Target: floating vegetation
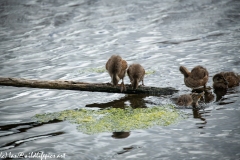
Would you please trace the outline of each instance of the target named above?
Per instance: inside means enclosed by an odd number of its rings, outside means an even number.
[[[105,67],[100,67],[96,68],[90,68],[83,70],[78,71],[81,73],[102,73],[106,72],[106,71]]]
[[[91,134],[105,132],[116,132],[129,131],[137,129],[142,129],[151,127],[156,125],[165,126],[169,125],[178,121],[185,117],[183,113],[176,109],[171,105],[167,105],[163,106],[159,106],[148,108],[142,108],[132,109],[130,106],[125,109],[115,108],[110,108],[102,110],[79,109],[77,110],[67,110],[56,113],[38,114],[34,117],[40,122],[47,122],[54,119],[61,120],[68,120],[69,122],[79,124],[77,128],[80,131],[86,134]]]
[[[146,70],[145,74],[148,75],[154,74],[156,72],[153,70]]]

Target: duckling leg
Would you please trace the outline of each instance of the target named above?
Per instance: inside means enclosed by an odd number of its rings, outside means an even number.
[[[143,79],[142,81],[142,85],[140,86],[145,86],[144,83]]]
[[[123,79],[122,78],[122,82],[120,86],[121,86],[120,89],[122,93],[123,90],[126,91],[126,87],[125,87]]]
[[[144,80],[142,80],[142,86],[146,86],[144,84]]]

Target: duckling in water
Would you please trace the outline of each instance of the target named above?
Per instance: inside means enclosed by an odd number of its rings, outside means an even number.
[[[207,70],[207,69],[201,66],[197,66],[192,69],[191,72],[185,67],[184,66],[180,66],[179,71],[180,69],[180,71],[184,76],[184,82],[186,86],[193,89],[198,88],[202,86],[204,86],[204,90],[206,88],[206,84],[208,81],[209,74]]]
[[[127,73],[130,79],[131,84],[133,88],[133,89],[137,89],[138,87],[139,82],[142,81],[142,85],[144,86],[144,81],[143,81],[145,73],[145,71],[143,67],[139,64],[134,64],[130,65],[127,71]]]
[[[223,72],[219,73],[215,75],[214,74],[213,81],[213,88],[216,89],[225,89],[233,87],[238,86],[240,81],[240,75],[238,75],[233,72]]]
[[[106,64],[106,69],[108,72],[111,78],[111,81],[114,86],[117,86],[120,79],[122,79],[121,88],[121,93],[123,89],[123,87],[125,91],[124,81],[124,79],[123,81],[126,71],[128,65],[126,61],[121,58],[120,56],[116,55],[112,55],[109,59]]]
[[[196,93],[186,94],[180,96],[177,101],[177,105],[182,106],[188,106],[192,105],[192,107],[196,107],[198,106],[198,102],[203,95],[204,97],[204,92],[200,93]]]

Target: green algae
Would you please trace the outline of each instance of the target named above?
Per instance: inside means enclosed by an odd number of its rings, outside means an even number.
[[[146,70],[145,74],[148,75],[154,74],[156,72],[153,70]]]
[[[82,70],[78,71],[81,73],[103,73],[108,71],[104,68],[106,67],[98,67],[96,68],[89,68]],[[154,74],[156,72],[153,70],[146,70],[145,74],[148,75]]]
[[[161,126],[166,126],[175,123],[184,118],[184,114],[178,110],[177,110],[171,105],[167,105],[163,106],[157,106],[149,108],[142,108],[132,109],[130,106],[125,109],[115,108],[110,108],[102,110],[79,109],[77,110],[66,110],[56,113],[38,114],[34,116],[38,122],[46,122],[50,121],[54,119],[61,120],[66,120],[72,123],[78,124],[77,129],[82,132],[86,134],[92,134],[104,132],[112,132],[129,131],[139,129],[143,129],[158,125]]]
[[[106,72],[106,71],[105,67],[98,67],[96,68],[89,68],[82,70],[78,71],[81,73],[102,73]]]

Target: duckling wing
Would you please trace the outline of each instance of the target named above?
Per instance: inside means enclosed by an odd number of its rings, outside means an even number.
[[[133,75],[132,70],[132,66],[131,64],[127,70],[127,74],[129,77],[130,81],[133,81]]]
[[[198,79],[204,79],[205,78],[206,80],[206,76],[208,79],[208,75],[209,75],[207,70],[205,70],[207,69],[201,66],[197,66],[193,68],[191,72],[191,76],[192,78],[197,80]]]
[[[121,57],[117,55],[112,55],[114,56],[111,56],[106,65],[106,69],[107,69],[109,73],[113,74],[117,74],[121,72],[122,65],[121,63],[122,59]]]
[[[122,70],[126,70],[128,65],[126,61],[124,60],[122,60]]]
[[[228,87],[231,87],[229,88],[239,85],[239,80],[236,74],[232,72],[228,72],[224,73],[225,80],[226,79],[228,82]]]

